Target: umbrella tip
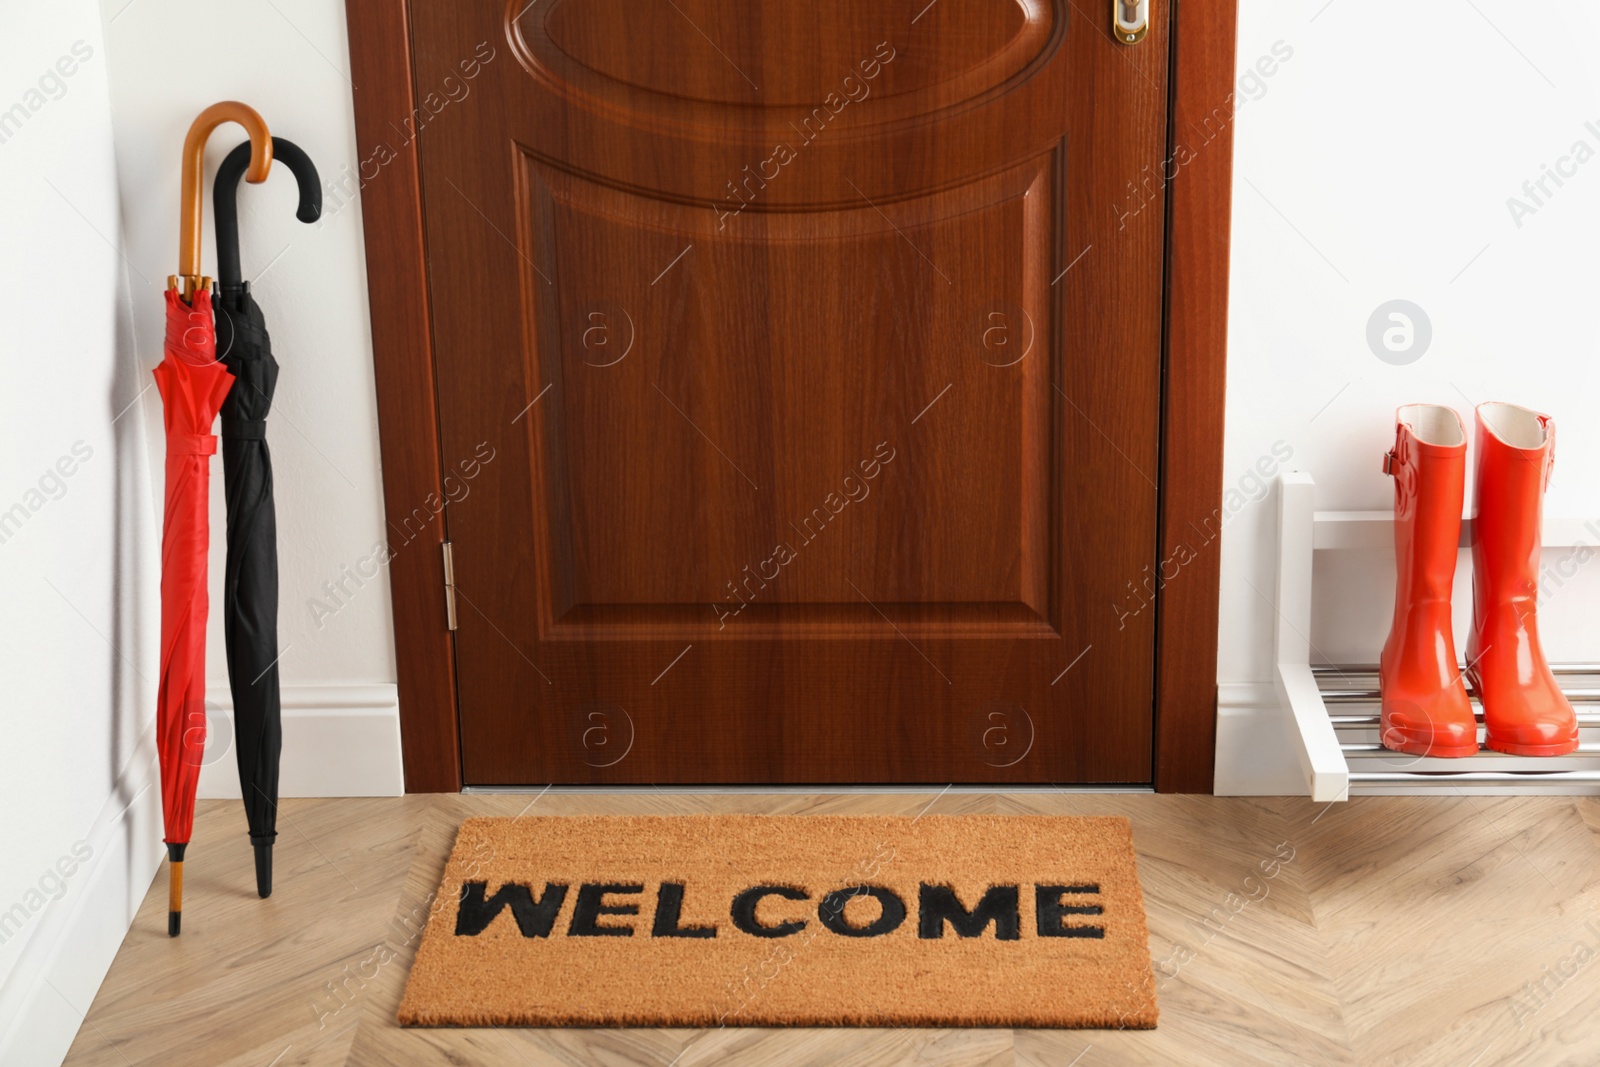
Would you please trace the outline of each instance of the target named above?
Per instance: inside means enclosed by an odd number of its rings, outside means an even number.
[[[254,849],[256,877],[258,896],[263,899],[270,897],[272,890],[272,844],[255,844]]]
[[[183,860],[187,842],[181,843],[168,843],[169,869],[169,902],[168,931],[169,937],[177,937],[181,931],[182,894],[183,880]]]

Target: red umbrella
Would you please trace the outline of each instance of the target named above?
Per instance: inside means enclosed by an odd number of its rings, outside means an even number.
[[[167,290],[165,356],[153,372],[163,400],[167,448],[161,582],[161,653],[158,698],[157,740],[161,769],[165,839],[172,865],[169,935],[180,933],[182,861],[191,834],[197,781],[206,737],[205,688],[205,652],[208,605],[207,585],[209,465],[219,443],[211,428],[234,377],[215,359],[215,336],[209,291],[200,289],[189,306],[176,291]]]
[[[249,131],[256,151],[249,179],[263,181],[270,166],[270,136],[258,114],[244,105],[226,101],[205,110],[191,127],[184,148],[180,273],[168,280],[164,358],[153,372],[163,400],[167,449],[161,584],[161,643],[157,714],[157,743],[161,774],[165,841],[170,862],[169,936],[181,932],[182,863],[192,830],[196,789],[206,735],[205,694],[205,646],[208,606],[207,577],[210,459],[218,450],[213,424],[235,378],[217,361],[209,279],[198,276],[201,173],[206,138],[222,121],[237,121]]]

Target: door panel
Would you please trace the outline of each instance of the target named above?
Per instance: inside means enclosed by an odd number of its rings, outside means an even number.
[[[573,621],[653,624],[687,640],[726,632],[731,622],[782,611],[793,622],[882,624],[865,601],[984,618],[995,609],[1039,624],[1047,615],[1050,386],[1041,358],[966,378],[983,309],[1022,293],[1029,320],[1048,330],[1052,316],[1028,264],[1048,263],[1048,157],[974,185],[884,207],[745,217],[719,232],[705,208],[651,201],[529,164],[534,216],[549,219],[551,239],[542,270],[560,285],[534,285],[535,316],[556,325],[534,367],[534,379],[558,383],[564,425],[547,427],[545,462],[533,471],[548,515],[563,514],[546,533],[544,609],[557,628]],[[964,443],[932,468],[895,467],[897,431],[959,376],[962,401],[939,410],[940,431]],[[986,280],[974,302],[945,300],[947,284],[906,238],[932,253],[971,248],[985,256],[964,266]],[[1010,550],[972,554],[972,515],[983,515],[983,537]],[[918,516],[917,553],[900,553],[907,516]],[[694,261],[655,280],[650,276],[687,249]],[[937,601],[930,600],[924,568],[939,576]],[[891,352],[898,358],[886,366],[870,355]]]
[[[1122,47],[1063,0],[898,6],[863,0],[544,0],[536,6],[415,0],[418,98],[437,84],[450,100],[419,129],[444,457],[460,471],[446,511],[458,592],[457,658],[465,781],[474,784],[561,782],[991,782],[1150,780],[1154,579],[1162,229],[1159,202],[1134,186],[1165,153],[1164,11],[1142,45]]]

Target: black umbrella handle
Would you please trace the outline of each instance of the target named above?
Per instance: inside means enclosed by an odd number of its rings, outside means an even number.
[[[236,201],[238,185],[250,162],[250,144],[247,140],[231,151],[218,169],[214,183],[214,206],[218,263],[218,280],[224,293],[240,291],[242,287]],[[298,181],[299,199],[296,217],[304,223],[316,222],[321,216],[322,190],[315,166],[303,150],[285,138],[273,137],[273,159],[288,167]]]

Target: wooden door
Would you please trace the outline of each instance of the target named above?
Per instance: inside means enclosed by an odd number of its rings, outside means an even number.
[[[468,784],[595,783],[1145,782],[1151,780],[1154,648],[1156,556],[1166,84],[1166,4],[1154,2],[1150,35],[1134,46],[1110,38],[1109,10],[1057,0],[413,0],[413,54],[440,428],[459,620],[455,639],[464,779]]]

